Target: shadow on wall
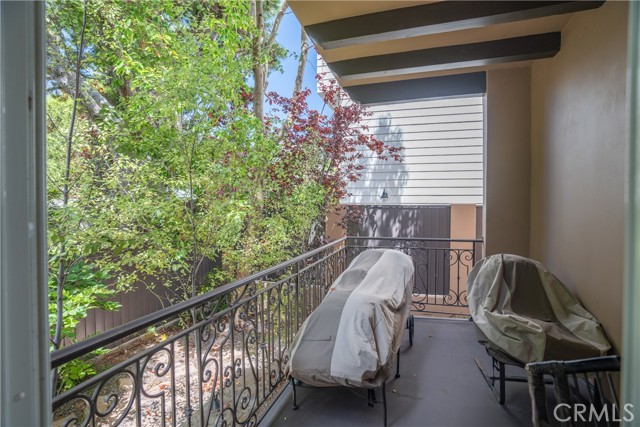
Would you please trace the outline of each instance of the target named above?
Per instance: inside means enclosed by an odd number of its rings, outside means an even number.
[[[363,158],[364,169],[360,179],[353,187],[358,189],[354,194],[353,203],[364,205],[383,203],[389,205],[401,203],[401,197],[408,180],[408,171],[404,162],[399,162],[391,158],[385,160],[374,157]],[[404,148],[403,133],[401,128],[391,126],[391,115],[387,113],[386,115],[377,119],[377,124],[370,128],[375,128],[374,137],[389,146]],[[380,197],[385,190],[390,198],[384,200]],[[400,152],[403,157],[405,152]]]
[[[400,203],[401,197],[409,178],[409,173],[404,162],[399,162],[391,158],[384,160],[373,157],[363,159],[365,168],[360,179],[354,186],[361,189],[354,201],[359,204],[373,204],[384,201],[379,197],[385,189],[390,197],[383,202],[389,205]],[[377,139],[390,146],[404,148],[404,140],[401,127],[391,127],[391,115],[387,113],[384,117],[379,117],[373,134]],[[400,153],[405,156],[404,150]]]
[[[371,237],[444,238],[450,238],[451,219],[450,206],[380,206],[369,205],[360,207],[364,212],[362,222],[349,230],[351,235]]]
[[[363,164],[367,168],[363,171],[361,179],[352,186],[354,196],[350,200],[351,204],[359,204],[364,211],[363,221],[349,230],[349,234],[354,235],[374,237],[439,237],[446,238],[450,236],[450,206],[401,206],[402,196],[409,181],[409,172],[405,163],[396,161],[392,159],[384,160],[376,158],[366,158]],[[378,118],[375,128],[374,136],[381,141],[391,146],[398,147],[404,147],[402,128],[392,126],[390,113]],[[380,198],[384,190],[390,198],[384,199]]]

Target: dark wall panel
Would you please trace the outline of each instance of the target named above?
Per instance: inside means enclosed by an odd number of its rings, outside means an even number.
[[[426,238],[449,238],[451,226],[451,207],[427,205],[423,206],[359,206],[363,211],[363,216],[360,224],[353,224],[349,234],[354,236],[371,237]],[[422,295],[447,295],[449,291],[450,262],[448,250],[450,246],[449,242],[427,242],[410,241],[402,243],[406,252],[413,257],[416,267],[416,277],[414,293]],[[369,245],[375,247],[383,247],[396,244],[394,242],[370,240]]]
[[[372,206],[358,206],[363,212],[363,217],[360,224],[354,224],[349,234],[366,237],[394,237],[417,238],[450,238],[451,212],[450,206]]]

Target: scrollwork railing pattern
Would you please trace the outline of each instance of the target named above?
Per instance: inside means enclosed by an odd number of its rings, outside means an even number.
[[[354,237],[349,237],[347,244],[347,260],[351,261],[355,256],[364,250],[372,248],[390,248],[398,250],[412,257],[414,261],[416,270],[412,306],[413,311],[435,314],[454,315],[464,315],[468,314],[466,279],[481,252],[482,240],[476,239],[414,238]]]
[[[368,248],[394,248],[410,255],[415,262],[416,270],[412,310],[434,313],[434,308],[467,308],[466,278],[477,258],[480,240],[376,238],[351,237],[341,239],[279,265],[217,289],[209,293],[175,305],[81,342],[52,353],[52,367],[56,367],[124,338],[145,332],[148,327],[178,320],[177,326],[164,328],[159,340],[141,350],[133,350],[114,366],[53,399],[53,419],[55,427],[120,425],[131,426],[255,426],[276,396],[285,378],[290,344],[302,323],[321,302],[330,286],[357,254]]]
[[[174,313],[188,327],[168,329],[162,341],[134,355],[76,387],[53,398],[53,417],[55,426],[100,426],[104,425],[149,426],[255,426],[284,378],[290,344],[300,325],[322,300],[328,287],[345,268],[346,252],[343,240],[256,275],[251,279],[215,292],[209,297],[188,305],[188,309]],[[64,360],[53,353],[53,366]],[[87,352],[87,348],[81,348],[78,353]],[[144,330],[139,326],[131,331]]]

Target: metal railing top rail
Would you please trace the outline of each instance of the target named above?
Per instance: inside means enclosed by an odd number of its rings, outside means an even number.
[[[176,318],[182,313],[228,293],[236,289],[249,284],[258,279],[275,273],[318,254],[347,240],[347,238],[343,237],[277,265],[222,286],[211,291],[170,306],[127,323],[77,343],[58,349],[51,353],[51,367],[55,368],[65,363],[78,358],[118,340],[134,334],[165,320]]]
[[[401,240],[437,242],[450,242],[473,243],[483,243],[483,239],[469,239],[447,238],[433,238],[411,237],[380,237],[358,236],[347,236],[346,239],[349,240],[381,240],[386,241]]]

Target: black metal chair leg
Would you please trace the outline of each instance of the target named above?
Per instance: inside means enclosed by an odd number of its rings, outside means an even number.
[[[373,389],[367,389],[367,395],[368,393],[367,400],[367,406],[369,407],[373,407],[375,402],[375,396],[373,392]]]
[[[399,372],[400,368],[400,350],[398,350],[397,355],[397,368],[395,378],[399,378],[400,376]]]
[[[410,315],[409,320],[409,336],[410,346],[414,345],[413,344],[414,332],[415,323],[414,322],[414,315]]]
[[[387,427],[387,407],[386,390],[385,383],[383,383],[382,386],[383,401],[384,415],[384,427]]]
[[[296,388],[295,379],[293,378],[291,378],[291,382],[293,389],[293,410],[297,410],[298,409],[297,400]]]
[[[506,378],[505,365],[503,362],[499,362],[499,374],[500,376],[499,381],[500,393],[499,400],[499,404],[502,405],[505,403],[505,380]]]

